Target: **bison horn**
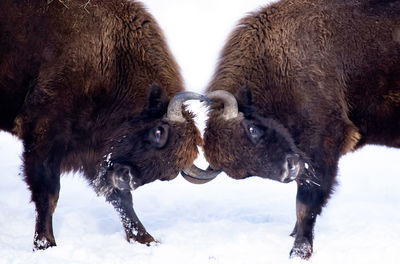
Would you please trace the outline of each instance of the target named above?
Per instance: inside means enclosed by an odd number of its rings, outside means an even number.
[[[167,111],[167,118],[172,121],[180,122],[184,122],[187,120],[183,117],[182,112],[182,105],[185,101],[190,100],[197,100],[210,102],[210,100],[205,96],[197,93],[191,92],[181,92],[174,96],[169,103]]]
[[[238,116],[238,105],[236,100],[234,96],[230,93],[226,91],[222,90],[217,90],[207,94],[208,99],[219,99],[223,101],[224,105],[224,111],[222,115],[225,119],[226,120],[230,119],[235,118]]]
[[[195,184],[203,184],[208,182],[214,179],[221,171],[217,171],[213,170],[209,167],[208,166],[207,170],[203,170],[194,165],[193,164],[190,168],[186,169],[181,172],[182,176],[188,181]]]

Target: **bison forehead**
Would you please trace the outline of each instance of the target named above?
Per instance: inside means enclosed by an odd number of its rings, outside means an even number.
[[[249,142],[242,131],[242,127],[237,123],[224,121],[223,124],[210,125],[206,130],[204,134],[204,142],[205,140],[204,150],[206,159],[209,161],[211,166],[217,169],[224,167],[229,164],[231,165],[235,163],[241,156],[246,156],[246,153],[249,153],[249,146],[247,146]]]
[[[197,146],[204,146],[203,140],[199,131],[194,124],[194,122],[191,118],[190,121],[184,124],[185,128],[178,130],[179,134],[175,139],[175,142],[172,142],[172,147],[176,148],[175,153],[175,157],[177,166],[181,170],[190,167],[193,162],[196,158],[198,154],[198,150]],[[170,156],[171,153],[165,153]]]

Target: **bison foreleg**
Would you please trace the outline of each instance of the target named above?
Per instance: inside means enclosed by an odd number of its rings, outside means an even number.
[[[297,221],[291,233],[290,232],[290,236],[295,237],[297,233]]]
[[[56,246],[55,239],[53,233],[52,220],[52,216],[56,207],[59,196],[60,184],[60,163],[57,155],[53,156],[42,161],[37,154],[30,152],[25,152],[24,155],[26,180],[32,193],[32,200],[36,207],[36,222],[34,240],[34,250],[42,250],[52,246]]]
[[[296,209],[297,221],[294,229],[291,235],[295,237],[294,245],[290,253],[290,257],[299,257],[303,259],[308,259],[311,257],[313,250],[313,231],[317,216],[321,211],[323,206],[326,202],[327,198],[329,197],[331,186],[326,189],[320,186],[311,186],[304,183],[298,183],[298,188],[296,200]]]
[[[133,208],[132,197],[130,190],[122,190],[114,189],[114,191],[107,197],[107,201],[111,203],[119,214],[126,234],[126,239],[130,242],[136,241],[140,243],[150,245],[151,242],[155,242],[155,240],[146,230],[138,218]]]
[[[313,230],[316,218],[315,207],[318,207],[318,202],[312,201],[311,197],[315,197],[316,191],[304,188],[299,184],[298,189],[296,203],[296,208],[297,222],[293,231],[291,235],[295,236],[295,241],[292,249],[290,253],[290,257],[299,257],[303,259],[307,259],[311,257],[313,250],[312,246],[313,240]]]

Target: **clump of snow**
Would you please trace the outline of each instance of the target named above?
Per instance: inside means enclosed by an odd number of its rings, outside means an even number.
[[[36,244],[37,249],[34,248],[34,252],[35,251],[38,249],[42,249],[50,247],[50,242],[44,237],[39,239],[37,233],[35,233],[34,237],[34,241],[33,239],[35,246]]]
[[[107,166],[111,166],[112,164],[111,160],[112,154],[112,152],[108,153],[108,154],[104,156]]]

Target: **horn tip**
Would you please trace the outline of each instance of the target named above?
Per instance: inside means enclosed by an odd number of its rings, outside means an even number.
[[[201,95],[200,103],[201,102],[212,103],[213,101],[209,98],[207,96]]]

